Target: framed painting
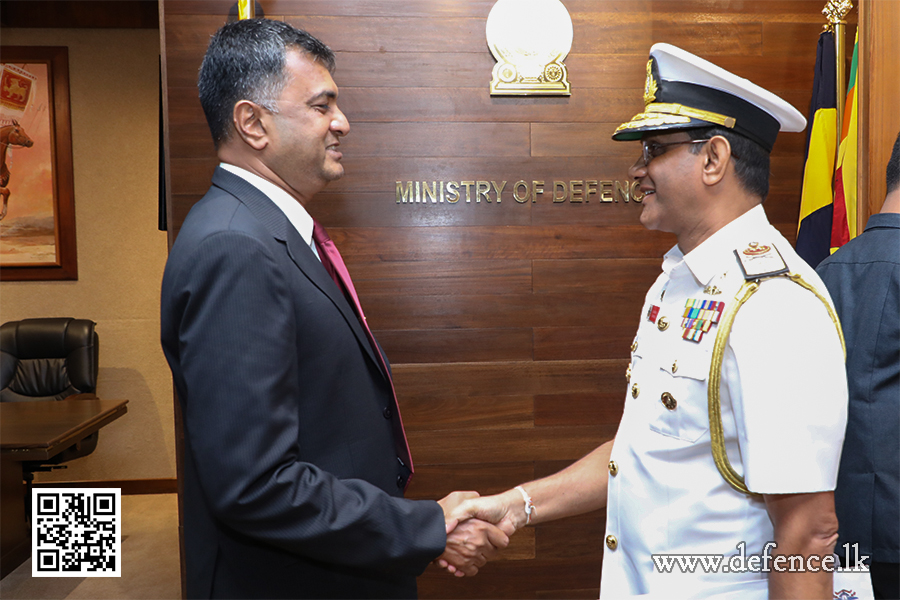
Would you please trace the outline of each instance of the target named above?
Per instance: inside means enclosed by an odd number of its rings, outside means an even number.
[[[0,168],[0,278],[4,281],[42,280],[77,280],[77,267],[73,171],[68,72],[68,52],[66,47],[1,46],[0,51],[0,150],[2,161]]]

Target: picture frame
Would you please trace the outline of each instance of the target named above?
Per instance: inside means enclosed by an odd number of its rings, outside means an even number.
[[[68,61],[68,48],[52,46],[0,46],[0,149],[3,159],[0,182],[0,200],[4,202],[4,212],[0,224],[0,281],[74,280],[78,279]]]

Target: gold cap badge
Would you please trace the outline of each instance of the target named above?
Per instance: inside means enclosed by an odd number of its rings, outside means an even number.
[[[652,58],[647,62],[646,69],[646,78],[644,94],[644,98],[645,107],[655,101],[658,87],[652,72],[653,59]]]

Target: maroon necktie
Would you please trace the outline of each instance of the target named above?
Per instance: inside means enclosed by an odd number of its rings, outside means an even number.
[[[318,222],[314,220],[313,237],[323,266],[338,286],[351,301],[376,357],[390,384],[394,411],[397,418],[391,420],[394,428],[395,446],[398,456],[409,469],[411,474],[414,472],[413,465],[392,380],[383,356],[369,327],[348,271],[341,256],[334,243],[325,230]],[[405,483],[408,487],[410,476]]]

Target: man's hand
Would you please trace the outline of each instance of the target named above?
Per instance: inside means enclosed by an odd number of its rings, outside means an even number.
[[[479,498],[479,493],[475,491],[454,491],[437,502],[443,510],[445,521],[447,535],[454,529],[459,521],[459,519],[452,516],[452,514],[465,500]]]
[[[509,542],[508,535],[501,529],[483,520],[472,519],[471,508],[467,509],[461,508],[468,502],[478,499],[479,493],[472,491],[456,491],[438,501],[444,511],[446,530],[448,535],[445,551],[435,562],[458,577],[475,575],[488,559],[495,557],[499,549],[505,548]]]
[[[495,524],[509,537],[525,524],[526,517],[523,498],[517,490],[513,489],[503,493],[484,497],[468,497],[457,505],[450,513],[448,523],[462,523],[469,519],[477,519]]]
[[[447,548],[444,554],[434,562],[456,576],[473,575],[489,560],[494,558],[499,550],[508,546],[509,538],[517,529],[514,513],[515,498],[505,493],[493,496],[479,497],[475,492],[456,492],[444,499],[448,502],[441,501],[442,506],[451,509],[445,515],[448,532]],[[522,498],[516,493],[518,504],[522,504]]]
[[[440,566],[457,577],[474,576],[487,561],[496,557],[500,549],[505,548],[509,542],[508,536],[500,529],[494,525],[477,519],[470,519],[462,523],[458,524],[448,536],[445,551],[435,562]]]

